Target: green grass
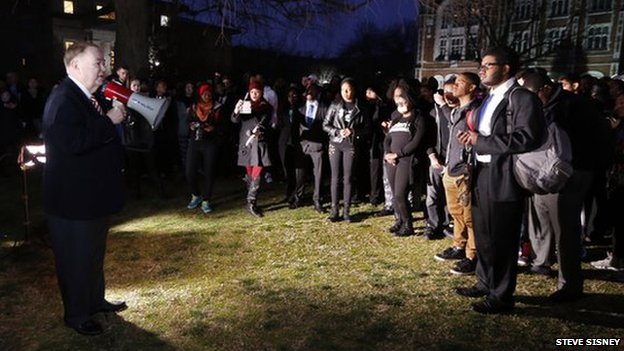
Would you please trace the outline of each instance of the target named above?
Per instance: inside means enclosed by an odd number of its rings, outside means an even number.
[[[516,314],[507,316],[483,316],[470,311],[471,300],[454,295],[453,287],[474,283],[474,277],[454,277],[447,272],[451,265],[433,260],[433,255],[451,244],[448,240],[428,242],[420,237],[396,238],[385,232],[392,219],[369,216],[376,208],[364,204],[352,209],[359,221],[351,224],[328,222],[310,207],[291,210],[278,203],[284,193],[281,185],[265,186],[261,191],[259,205],[267,211],[263,220],[252,217],[243,210],[242,181],[219,179],[214,204],[215,212],[208,215],[185,209],[187,198],[182,184],[177,184],[176,195],[166,201],[153,198],[147,188],[144,201],[130,200],[110,231],[106,260],[107,298],[114,300],[125,300],[130,308],[118,315],[97,315],[107,333],[94,337],[80,336],[63,325],[61,302],[56,281],[51,250],[40,242],[44,230],[37,173],[30,182],[34,238],[29,243],[12,250],[5,237],[0,254],[11,254],[0,260],[0,350],[470,350],[529,350],[562,349],[554,345],[557,338],[621,338],[624,333],[624,304],[622,285],[612,281],[609,273],[595,271],[584,265],[588,297],[578,302],[564,305],[552,305],[544,298],[556,288],[556,279],[520,275],[518,281]],[[1,183],[0,232],[21,236],[22,203],[19,178],[11,178]]]

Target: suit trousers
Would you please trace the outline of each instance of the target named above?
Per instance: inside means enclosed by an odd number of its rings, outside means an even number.
[[[534,211],[529,212],[530,218],[529,234],[533,248],[538,258],[542,251],[556,249],[556,255],[559,266],[558,283],[558,289],[568,291],[572,293],[581,293],[583,289],[583,282],[581,266],[581,237],[582,229],[580,218],[584,200],[591,185],[592,179],[592,171],[575,170],[573,174],[562,191],[556,194],[534,195],[533,199]]]
[[[447,202],[448,210],[454,221],[453,234],[453,246],[464,248],[466,253],[466,258],[472,259],[476,258],[476,252],[475,237],[472,216],[471,202],[469,199],[466,204],[461,204],[459,199],[462,194],[466,194],[470,200],[470,186],[465,175],[453,177],[445,173],[443,177],[444,188]]]
[[[63,301],[65,323],[72,327],[76,327],[88,320],[91,316],[101,308],[104,302],[105,294],[105,284],[103,266],[106,247],[106,242],[109,225],[109,218],[105,217],[92,220],[70,220],[48,215],[47,220],[51,235],[52,246],[55,258],[57,277]]]
[[[313,168],[312,168],[314,179],[313,201],[320,201],[320,195],[322,184],[323,160],[323,151],[305,151],[307,152],[300,151],[299,157],[301,161],[297,163],[296,174],[296,181],[295,194],[299,200],[304,194],[304,189],[306,170],[306,158],[310,157]]]
[[[472,203],[472,210],[478,261],[476,271],[478,286],[486,288],[489,292],[487,299],[499,304],[513,306],[513,294],[516,288],[517,272],[518,246],[523,209],[524,199],[513,201],[493,201],[493,194],[499,190],[497,186],[489,183],[491,167],[480,164],[476,166]]]

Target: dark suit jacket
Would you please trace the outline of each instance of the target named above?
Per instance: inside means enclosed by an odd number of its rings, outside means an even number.
[[[45,213],[70,220],[91,220],[117,213],[122,207],[124,202],[122,169],[123,165],[123,149],[114,125],[108,117],[100,115],[93,106],[91,102],[71,79],[66,78],[52,91],[44,109],[43,124],[44,139],[46,147],[47,161],[44,168],[43,191]]]
[[[513,126],[510,126],[511,133],[507,133],[507,120],[506,116],[509,94],[519,84],[515,83],[506,93],[505,97],[499,104],[493,113],[492,122],[492,133],[488,136],[479,135],[476,144],[473,149],[478,154],[492,154],[490,171],[482,174],[489,177],[488,182],[492,189],[490,193],[494,195],[493,201],[516,201],[522,199],[527,193],[516,183],[512,169],[512,155],[516,153],[523,153],[537,148],[542,140],[542,136],[545,131],[545,122],[542,110],[542,104],[535,94],[525,89],[516,89],[512,95],[512,103],[513,109],[512,114]],[[476,116],[480,114],[481,107],[475,111]]]
[[[323,129],[323,123],[328,107],[320,101],[312,124],[309,128],[305,121],[305,112],[306,105],[304,104],[299,111],[302,119],[299,122],[300,143],[304,152],[319,152],[323,150],[323,148],[327,141],[327,134]]]

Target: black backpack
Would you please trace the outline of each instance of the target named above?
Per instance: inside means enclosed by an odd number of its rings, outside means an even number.
[[[546,129],[542,142],[539,147],[531,151],[512,155],[514,176],[520,186],[531,193],[538,194],[558,193],[562,190],[566,183],[573,173],[572,160],[572,147],[569,137],[565,131],[561,128],[553,120],[546,120]],[[508,96],[508,104],[506,112],[507,120],[507,132],[511,135],[511,129],[514,124],[513,117],[512,95],[516,90],[525,88],[517,87],[511,90]]]

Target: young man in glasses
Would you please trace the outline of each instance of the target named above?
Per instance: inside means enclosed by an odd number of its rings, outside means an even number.
[[[518,246],[523,209],[526,193],[515,181],[512,169],[512,154],[530,151],[538,146],[545,128],[541,103],[536,95],[525,89],[516,89],[518,85],[514,77],[519,67],[519,55],[511,49],[504,47],[495,47],[487,50],[483,56],[479,73],[482,84],[489,88],[489,94],[481,105],[475,112],[475,131],[464,131],[456,134],[461,143],[472,146],[477,161],[473,177],[473,194],[472,211],[478,262],[476,267],[477,283],[470,288],[458,288],[457,293],[463,296],[474,297],[485,297],[482,301],[472,304],[473,311],[488,314],[508,313],[512,311],[514,304],[513,295],[516,286]],[[507,111],[511,101],[511,125],[508,125]]]

